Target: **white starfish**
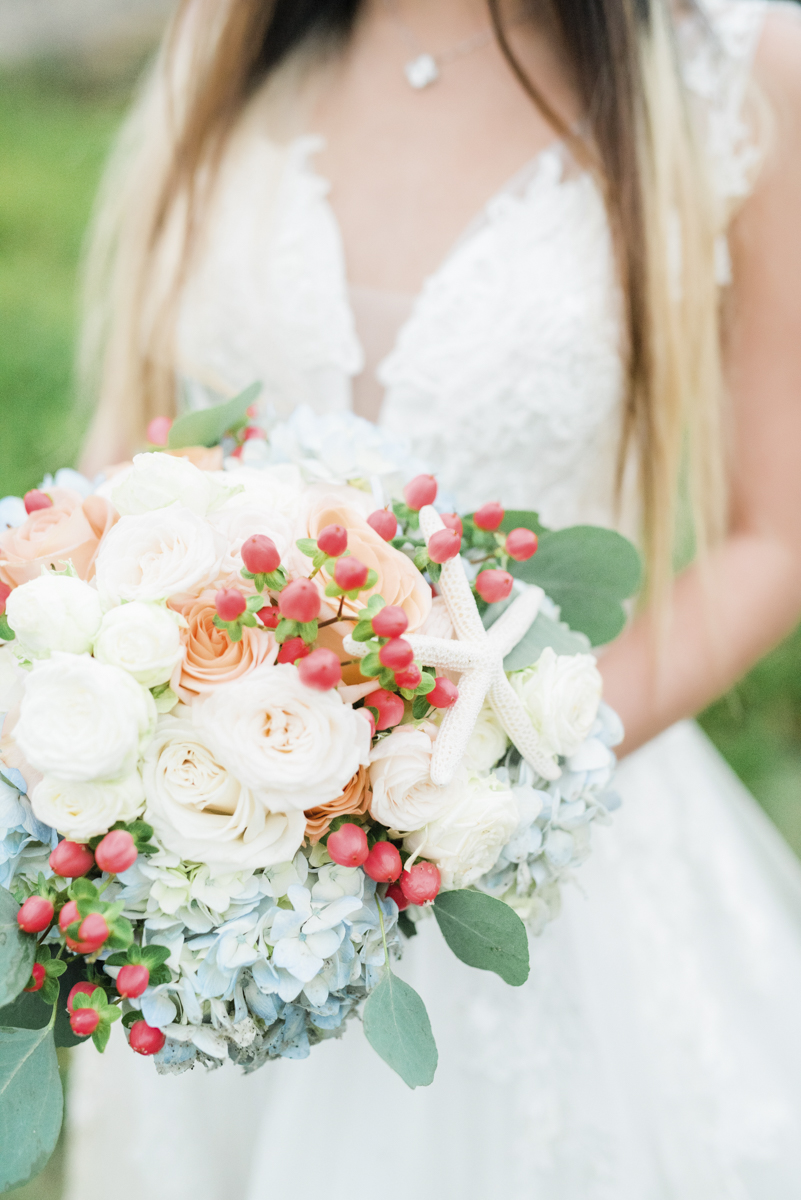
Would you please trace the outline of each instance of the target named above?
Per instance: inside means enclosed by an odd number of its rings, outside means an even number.
[[[455,632],[455,640],[450,640],[417,634],[405,635],[419,663],[459,673],[458,700],[445,712],[434,746],[430,770],[432,782],[441,786],[450,782],[465,752],[486,697],[509,737],[524,758],[539,775],[550,780],[558,778],[562,771],[549,753],[503,669],[504,658],[525,634],[536,617],[543,594],[542,589],[532,586],[518,596],[488,630],[484,628],[461,558],[457,556],[443,564],[438,586],[447,606]],[[426,506],[420,512],[420,529],[427,542],[444,525],[434,507]],[[348,652],[362,658],[368,652],[367,645],[346,637],[343,641]]]

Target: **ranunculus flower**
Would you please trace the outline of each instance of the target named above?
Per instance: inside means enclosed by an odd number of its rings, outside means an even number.
[[[343,815],[362,815],[368,811],[372,795],[366,766],[361,766],[349,782],[340,796],[326,804],[307,810],[305,834],[311,844],[315,844],[327,833],[334,818]]]
[[[161,605],[136,601],[110,609],[103,618],[93,647],[96,660],[125,669],[142,687],[152,688],[168,681],[184,656],[178,616]]]
[[[216,757],[202,731],[190,721],[173,717],[161,719],[145,755],[143,769],[147,795],[146,818],[165,847],[186,860],[229,870],[269,867],[291,860],[303,841],[306,819],[301,811],[269,812],[250,789],[226,770]]]
[[[16,646],[29,659],[47,658],[52,651],[62,651],[73,654],[82,654],[90,651],[102,619],[102,610],[97,590],[82,580],[68,575],[46,573],[19,586],[9,595],[6,604],[6,614],[9,624],[16,635]]]
[[[263,663],[273,664],[279,648],[272,634],[261,628],[243,627],[241,641],[232,643],[226,632],[213,625],[216,612],[214,591],[201,593],[197,599],[182,605],[180,609],[187,623],[182,635],[185,649],[180,678],[180,689],[190,695],[183,698],[190,700],[195,696],[209,691],[222,684],[230,683],[248,674]]]
[[[239,575],[243,567],[240,551],[243,543],[254,534],[263,534],[273,540],[282,560],[292,544],[292,527],[289,519],[279,512],[266,510],[258,506],[229,502],[219,510],[209,515],[209,523],[222,534],[228,548],[221,567],[221,576]]]
[[[95,560],[101,540],[118,518],[108,501],[98,496],[91,496],[84,500],[80,494],[69,489],[55,487],[48,490],[54,506],[32,512],[19,527],[0,531],[0,580],[14,588],[39,576],[43,567],[61,569],[69,560],[80,578],[91,579],[94,573]]]
[[[203,702],[193,705],[192,711],[218,761],[254,792],[268,810],[283,812],[310,808],[330,802],[340,795],[360,764],[368,763],[371,729],[363,717],[343,702],[336,691],[319,692],[304,686],[293,664],[261,665],[246,678],[214,689]]]
[[[96,563],[98,591],[107,608],[124,600],[161,601],[177,594],[196,595],[218,578],[226,549],[223,538],[201,517],[180,505],[121,519],[104,539]]]
[[[419,831],[409,834],[404,841],[404,849],[436,863],[440,871],[444,891],[469,887],[496,863],[502,849],[515,833],[519,822],[518,805],[511,790],[500,783],[495,776],[481,778],[474,776],[460,790],[459,798],[450,808]]]
[[[433,723],[424,722],[418,727],[402,724],[374,746],[371,752],[369,775],[373,793],[370,811],[375,819],[390,828],[405,833],[418,829],[442,815],[455,805],[467,779],[467,770],[462,767],[458,768],[452,782],[443,788],[436,785],[430,779],[431,756],[437,728]]]
[[[602,693],[602,680],[593,655],[557,655],[551,647],[545,647],[534,666],[510,674],[510,681],[520,697],[534,725],[554,755],[571,756],[586,739],[597,715]]]
[[[489,703],[485,702],[479,714],[465,752],[465,764],[471,769],[477,771],[487,771],[497,764],[509,745],[506,731]]]
[[[71,840],[85,843],[89,838],[105,833],[118,821],[130,822],[140,814],[144,806],[145,795],[141,777],[136,771],[118,781],[80,782],[67,782],[47,774],[32,792],[31,800],[34,812],[40,820]]]
[[[56,653],[49,659],[35,665],[26,682],[18,721],[12,734],[20,751],[34,769],[68,782],[118,779],[133,772],[140,753],[152,735],[156,717],[155,704],[151,695],[123,669],[101,663],[90,657]]]
[[[367,522],[355,505],[334,494],[328,493],[313,501],[301,523],[299,537],[316,538],[324,527],[334,524],[343,526],[348,532],[348,547],[350,554],[377,573],[378,579],[373,589],[361,593],[355,601],[345,601],[345,609],[355,612],[364,607],[373,594],[380,594],[388,605],[396,605],[403,608],[409,620],[408,632],[417,631],[428,616],[431,608],[431,589],[409,558],[386,542]],[[309,560],[295,550],[291,560],[296,573],[308,573]],[[316,577],[322,590],[331,577],[322,570]],[[339,489],[340,492],[352,492],[354,489]]]
[[[209,510],[220,505],[230,494],[232,489],[221,482],[215,475],[199,469],[188,458],[157,452],[137,454],[134,458],[132,468],[124,473],[112,487],[111,499],[120,515],[137,515],[165,508],[177,503],[201,516],[205,516]]]

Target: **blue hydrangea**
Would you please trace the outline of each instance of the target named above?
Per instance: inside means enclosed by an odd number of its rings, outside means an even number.
[[[0,885],[9,890],[16,881],[23,879],[34,884],[40,872],[48,877],[53,874],[48,863],[49,855],[56,845],[58,839],[56,831],[37,820],[25,792],[25,784],[18,772],[5,768],[0,777]]]

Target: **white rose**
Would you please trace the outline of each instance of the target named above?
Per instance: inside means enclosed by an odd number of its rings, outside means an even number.
[[[226,509],[241,507],[256,508],[266,513],[278,513],[293,520],[297,515],[300,501],[306,489],[301,473],[297,466],[286,463],[260,469],[238,466],[231,470],[209,473],[214,480],[227,486],[234,485],[238,491],[225,504]]]
[[[485,702],[479,714],[466,749],[464,760],[468,768],[477,771],[487,771],[496,765],[506,752],[508,743],[506,731],[489,703]]]
[[[468,887],[494,866],[503,848],[516,831],[519,821],[518,806],[512,791],[500,783],[495,776],[483,777],[473,776],[462,789],[458,801],[438,818],[428,823],[425,828],[408,835],[403,842],[405,849],[437,864],[441,873],[443,890],[451,890]]]
[[[306,816],[300,808],[287,813],[269,812],[253,793],[218,762],[203,735],[190,721],[167,717],[160,722],[153,740],[146,751],[143,768],[148,800],[146,818],[153,826],[162,844],[185,860],[204,863],[218,869],[238,870],[269,867],[292,860],[304,839]]]
[[[557,655],[551,647],[546,647],[534,666],[510,674],[510,681],[520,697],[534,725],[554,755],[571,756],[586,739],[596,719],[601,699],[602,680],[593,655]]]
[[[138,516],[123,516],[102,540],[96,563],[96,575],[99,592],[106,608],[125,600],[160,601],[180,593],[197,594],[219,577],[225,549],[224,539],[202,517],[179,505]]]
[[[312,808],[337,798],[358,768],[369,760],[370,726],[359,713],[343,702],[335,690],[321,692],[305,687],[294,665],[286,664],[273,666],[263,665],[242,679],[216,687],[205,700],[192,706],[193,715],[219,762],[249,788],[269,811],[280,812]]]
[[[292,527],[288,518],[280,513],[252,505],[232,504],[209,516],[209,522],[224,538],[228,549],[222,563],[221,575],[239,574],[242,569],[241,548],[244,541],[256,534],[267,536],[274,542],[282,560],[292,543]]]
[[[0,729],[2,729],[2,719],[21,699],[24,683],[27,675],[20,665],[16,657],[7,646],[1,646],[0,651]]]
[[[30,659],[47,658],[53,650],[79,654],[89,652],[102,618],[100,599],[96,590],[83,580],[67,575],[45,573],[13,590],[6,601],[6,613],[9,624],[16,635],[17,649]]]
[[[13,732],[14,740],[27,761],[42,774],[51,774],[64,781],[77,782],[120,778],[133,772],[142,749],[152,735],[157,712],[152,696],[120,668],[100,663],[88,656],[55,654],[51,659],[36,665],[26,681],[18,721]]]
[[[457,801],[466,783],[467,771],[461,766],[452,783],[444,787],[436,786],[429,777],[433,743],[438,729],[431,722],[425,722],[416,728],[411,725],[399,726],[372,749],[370,761],[370,778],[372,789],[371,815],[389,828],[404,832],[416,830],[448,811]]]
[[[167,507],[177,502],[201,516],[224,501],[232,491],[216,479],[216,474],[202,471],[185,458],[155,452],[136,455],[133,460],[133,468],[127,471],[116,480],[111,489],[111,501],[121,515],[138,515]]]
[[[183,647],[180,636],[178,615],[160,605],[135,601],[109,610],[104,617],[93,648],[96,660],[125,669],[142,687],[151,688],[168,681],[183,656]]]
[[[140,775],[135,772],[118,781],[70,782],[48,775],[34,789],[31,799],[34,812],[37,818],[69,839],[83,843],[92,837],[106,832],[118,821],[132,821],[144,807],[145,793]]]

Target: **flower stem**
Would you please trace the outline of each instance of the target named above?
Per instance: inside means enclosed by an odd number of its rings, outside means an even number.
[[[378,896],[376,893],[376,902],[379,918],[385,957],[385,963],[387,970],[391,970],[383,915],[380,901]]]

